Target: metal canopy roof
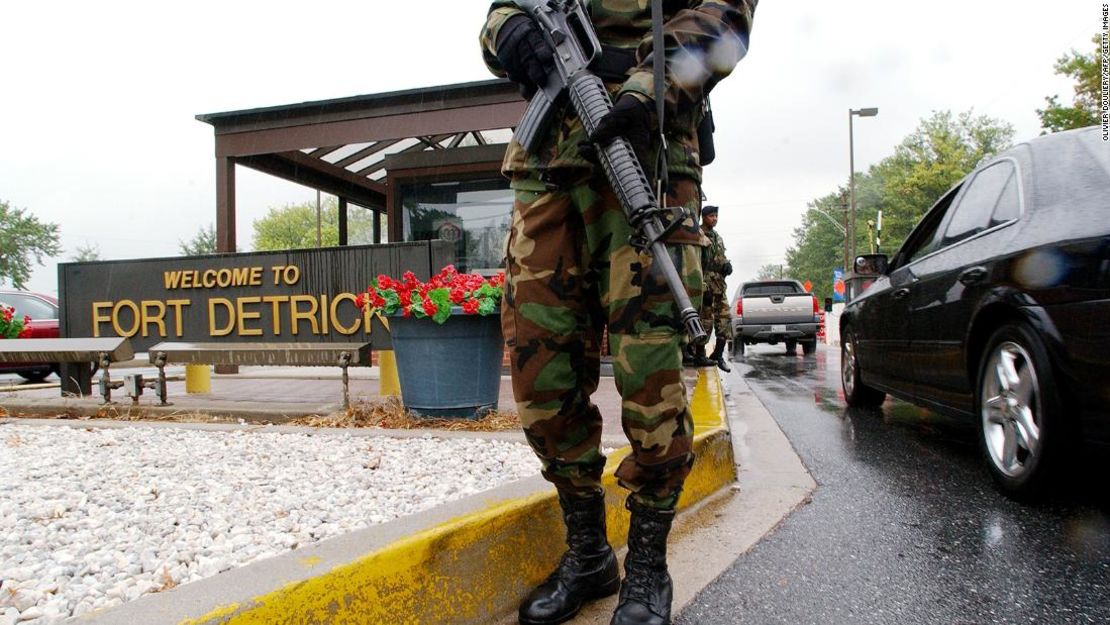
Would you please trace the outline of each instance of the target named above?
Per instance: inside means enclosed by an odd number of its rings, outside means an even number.
[[[348,201],[379,212],[387,209],[385,156],[507,142],[526,105],[513,84],[506,80],[491,80],[246,110],[196,115],[196,119],[214,126],[217,164],[217,239],[219,251],[235,251],[234,165],[239,164],[338,196],[343,205]]]

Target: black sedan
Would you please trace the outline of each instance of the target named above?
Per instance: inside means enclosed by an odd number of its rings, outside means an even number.
[[[984,163],[943,196],[924,217],[891,260],[880,254],[857,258],[856,273],[875,273],[875,281],[846,307],[841,319],[842,383],[847,402],[853,406],[878,406],[888,394],[943,413],[975,420],[981,446],[997,485],[1009,495],[1023,499],[1043,494],[1081,441],[1110,445],[1110,147],[1094,127],[1041,137],[1017,146]]]

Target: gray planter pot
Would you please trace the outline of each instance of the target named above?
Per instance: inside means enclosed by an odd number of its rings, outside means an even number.
[[[497,408],[500,388],[503,346],[499,314],[482,315],[465,315],[457,307],[443,325],[427,318],[420,319],[395,316],[388,319],[404,406],[410,411],[422,416],[476,419]]]

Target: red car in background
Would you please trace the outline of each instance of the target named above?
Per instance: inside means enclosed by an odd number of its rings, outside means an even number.
[[[52,296],[24,291],[10,291],[0,290],[0,305],[12,307],[15,311],[15,318],[21,319],[25,316],[31,317],[30,325],[31,331],[29,338],[59,338],[58,300]],[[29,381],[39,382],[58,370],[58,364],[48,365],[37,363],[0,363],[0,373],[15,373]]]

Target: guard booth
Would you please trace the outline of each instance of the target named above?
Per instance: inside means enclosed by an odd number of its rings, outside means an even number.
[[[504,242],[509,229],[512,199],[507,180],[500,175],[500,164],[512,132],[527,106],[514,85],[506,80],[493,80],[263,108],[198,115],[197,119],[214,126],[217,177],[216,226],[218,252],[232,252],[238,249],[235,186],[236,169],[241,165],[339,197],[339,245],[348,244],[347,222],[350,210],[366,210],[373,213],[373,243],[442,239],[454,243],[456,263],[461,271],[493,272],[501,266]]]

